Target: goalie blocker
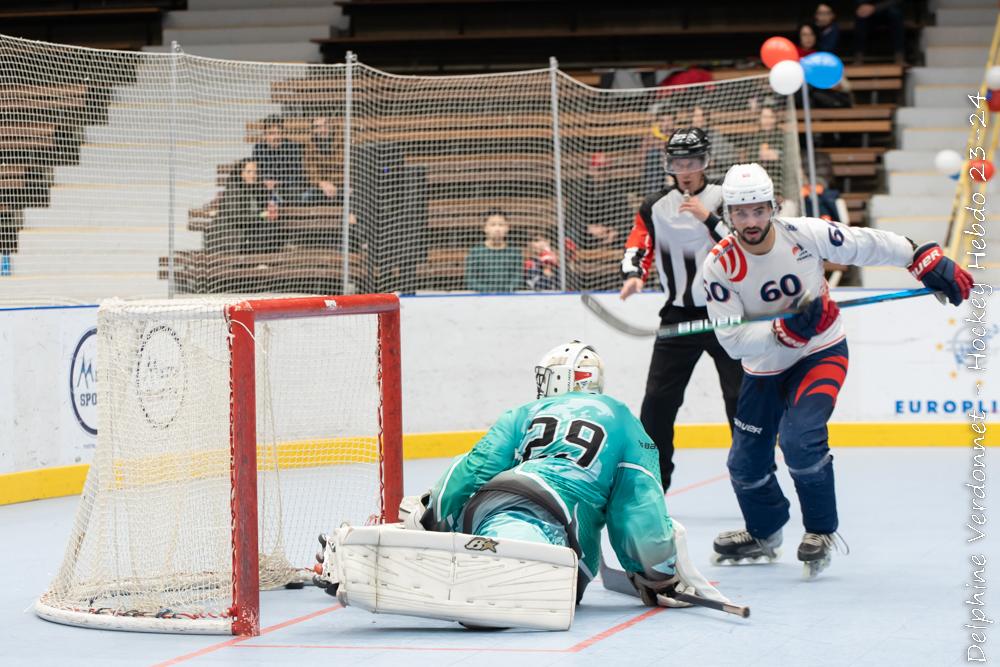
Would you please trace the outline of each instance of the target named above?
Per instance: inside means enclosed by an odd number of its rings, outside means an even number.
[[[577,594],[577,556],[571,548],[510,539],[498,539],[461,533],[446,533],[404,529],[401,524],[356,527],[345,524],[326,539],[321,580],[327,585],[338,584],[337,598],[342,605],[362,608],[374,613],[388,613],[455,621],[471,626],[500,628],[516,627],[546,630],[568,630],[573,621]]]

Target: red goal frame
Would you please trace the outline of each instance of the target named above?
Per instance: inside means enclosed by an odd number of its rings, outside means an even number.
[[[230,610],[233,635],[255,636],[260,634],[260,609],[258,555],[256,404],[254,331],[256,322],[265,320],[377,314],[379,409],[379,457],[382,523],[398,521],[398,509],[402,496],[402,410],[399,299],[393,294],[360,295],[263,299],[252,299],[226,307],[230,333],[231,375],[230,389],[232,502],[232,547],[233,605]]]

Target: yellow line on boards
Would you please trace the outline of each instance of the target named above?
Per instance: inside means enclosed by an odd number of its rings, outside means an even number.
[[[833,423],[829,426],[831,447],[973,447],[975,434],[967,423],[911,423]],[[0,474],[0,505],[78,494],[82,491],[88,467],[84,464]],[[374,463],[373,453],[374,442],[368,438],[332,438],[319,440],[282,443],[278,448],[278,466],[283,469],[354,463]],[[404,459],[452,457],[466,452],[484,435],[485,431],[463,431],[459,432],[406,434],[403,441]],[[729,430],[722,424],[681,424],[676,426],[675,445],[678,449],[704,449],[729,447],[730,441]],[[993,447],[1000,447],[1000,433],[995,429],[982,436],[983,445]],[[259,465],[266,467],[269,456],[262,451],[258,458]],[[115,461],[115,469],[120,473],[129,462]],[[201,467],[196,465],[193,471],[196,478]],[[148,465],[139,463],[141,471]],[[124,488],[132,484],[120,484]]]
[[[44,468],[4,474],[0,474],[0,505],[9,504],[33,500],[80,494],[82,490],[89,466],[85,464]]]

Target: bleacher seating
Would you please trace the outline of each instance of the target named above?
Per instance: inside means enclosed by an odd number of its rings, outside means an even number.
[[[0,33],[53,42],[74,44],[99,48],[137,50],[146,45],[161,43],[163,13],[172,9],[186,8],[187,0],[51,0],[41,3],[36,0],[5,0],[0,7]]]
[[[708,62],[741,59],[756,52],[763,41],[773,35],[794,35],[798,21],[810,17],[815,5],[790,6],[782,19],[752,3],[723,0],[708,4],[662,2],[657,0],[631,0],[625,3],[595,3],[560,0],[337,0],[345,15],[351,18],[350,28],[317,41],[323,50],[325,62],[343,62],[347,51],[358,53],[367,64],[395,71],[475,71],[545,66],[552,55],[567,67],[579,64],[637,65],[664,60],[664,44],[669,44],[669,55],[686,62]],[[912,53],[917,51],[917,30],[924,20],[923,2],[909,6],[905,34]],[[851,53],[853,38],[852,4],[837,2],[844,53]]]
[[[447,239],[473,239],[482,225],[482,216],[496,201],[455,193],[454,184],[490,184],[494,187],[552,180],[552,155],[529,152],[496,156],[438,151],[441,142],[460,142],[489,136],[511,140],[551,139],[550,112],[536,90],[517,90],[520,108],[537,108],[536,114],[520,113],[516,127],[489,99],[471,110],[463,105],[463,115],[431,125],[415,114],[380,115],[377,119],[358,118],[354,126],[359,132],[376,123],[380,141],[403,145],[405,165],[425,169],[428,191],[426,235],[439,240],[421,259],[414,273],[419,284],[431,289],[462,289],[465,248],[449,246]],[[865,204],[878,183],[881,156],[891,143],[894,102],[883,101],[839,109],[813,109],[812,122],[814,134],[820,139],[817,151],[829,155],[836,187],[842,189],[851,224],[865,224]],[[272,83],[272,98],[288,112],[283,121],[288,139],[307,142],[314,112],[342,100],[344,81],[338,78],[306,78]],[[577,117],[568,113],[561,127],[563,137],[598,138],[618,137],[637,142],[649,132],[649,115],[644,113],[598,112]],[[340,206],[291,206],[284,209],[280,224],[288,234],[321,235],[328,247],[339,248],[343,214]],[[505,196],[503,201],[512,230],[524,234],[533,230],[555,231],[556,212],[552,192],[520,197]],[[847,67],[853,92],[878,91],[888,100],[902,88],[902,68],[895,65],[867,65]],[[621,248],[578,249],[567,266],[577,281],[611,275],[614,282]],[[712,127],[726,136],[755,131],[756,114],[744,110],[714,113]],[[637,182],[641,167],[631,148],[607,157],[614,166],[610,177],[623,182]],[[564,153],[564,177],[579,177],[586,173],[588,153]],[[245,273],[248,280],[260,278],[259,263],[230,260],[225,266],[230,275]],[[190,211],[189,229],[203,231],[212,219],[211,206]],[[247,124],[245,141],[252,144],[261,138],[262,120]],[[573,72],[580,81],[594,84],[602,73],[593,70]],[[179,275],[188,277],[207,268],[204,262],[185,267]],[[220,184],[231,169],[231,164],[219,165]],[[721,70],[720,78],[734,78],[736,71]],[[270,265],[282,258],[280,254],[263,263]],[[800,110],[798,132],[805,132]],[[839,141],[822,141],[826,135],[837,137]],[[741,77],[761,72],[741,70]],[[429,88],[428,97],[441,94]],[[337,140],[335,156],[342,149]]]

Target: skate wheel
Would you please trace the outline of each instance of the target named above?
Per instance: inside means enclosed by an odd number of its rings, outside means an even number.
[[[814,578],[827,568],[830,562],[830,558],[826,558],[815,561],[807,561],[803,562],[803,577],[808,580]]]

